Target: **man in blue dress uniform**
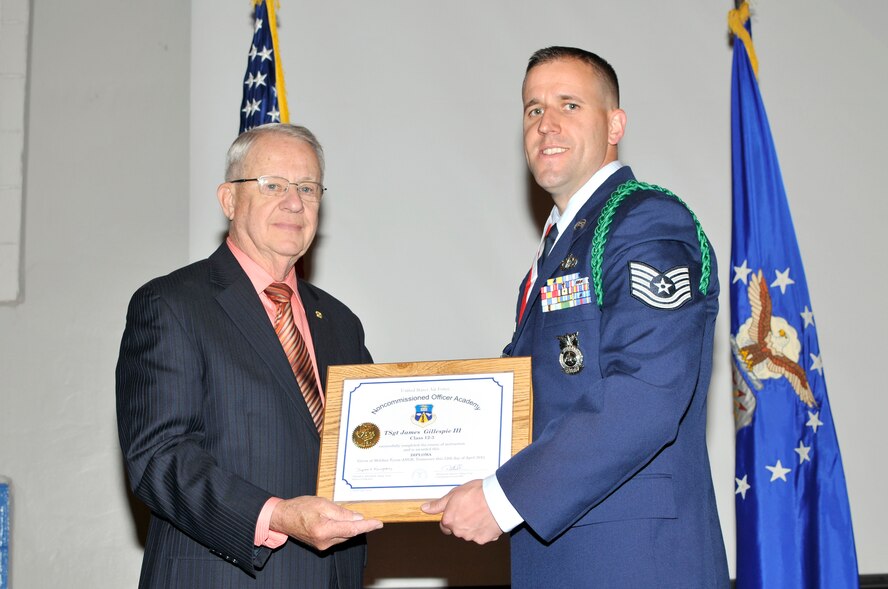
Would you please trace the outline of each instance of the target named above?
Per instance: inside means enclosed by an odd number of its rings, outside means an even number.
[[[553,47],[537,51],[530,59],[523,86],[525,154],[534,179],[553,197],[554,206],[544,229],[536,262],[520,286],[515,332],[505,354],[532,357],[534,401],[534,441],[486,479],[468,482],[422,508],[429,513],[442,513],[441,531],[481,544],[497,539],[502,532],[511,532],[512,587],[728,587],[727,564],[713,490],[705,438],[707,392],[710,379],[718,287],[715,257],[695,215],[671,192],[636,180],[631,170],[618,161],[617,147],[627,126],[614,69],[599,56],[580,49]]]

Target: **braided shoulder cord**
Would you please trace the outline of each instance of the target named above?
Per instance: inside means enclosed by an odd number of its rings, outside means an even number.
[[[592,240],[591,257],[591,276],[597,304],[600,308],[603,304],[603,285],[602,268],[604,249],[615,212],[624,199],[637,190],[656,190],[674,198],[688,210],[694,222],[701,252],[701,276],[699,290],[704,296],[708,289],[711,269],[710,250],[706,236],[698,219],[694,213],[683,200],[669,190],[656,185],[630,180],[621,185],[612,193],[599,216]]]

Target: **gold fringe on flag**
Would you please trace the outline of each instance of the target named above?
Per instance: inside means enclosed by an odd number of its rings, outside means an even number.
[[[757,79],[758,73],[758,63],[752,39],[744,24],[749,20],[750,16],[749,3],[744,1],[738,9],[729,11],[728,16],[728,22],[730,30],[736,37],[742,41],[746,49],[753,70]]]

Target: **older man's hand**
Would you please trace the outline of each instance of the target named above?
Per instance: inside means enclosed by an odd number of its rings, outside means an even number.
[[[270,529],[280,532],[314,547],[320,550],[324,550],[358,535],[382,528],[383,522],[373,519],[364,519],[362,515],[342,507],[324,498],[313,496],[303,496],[281,501],[275,506],[270,523]]]

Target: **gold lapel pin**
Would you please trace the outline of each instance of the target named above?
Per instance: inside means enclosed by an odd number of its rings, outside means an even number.
[[[323,319],[323,313],[320,311],[315,311],[315,314],[318,319]]]

